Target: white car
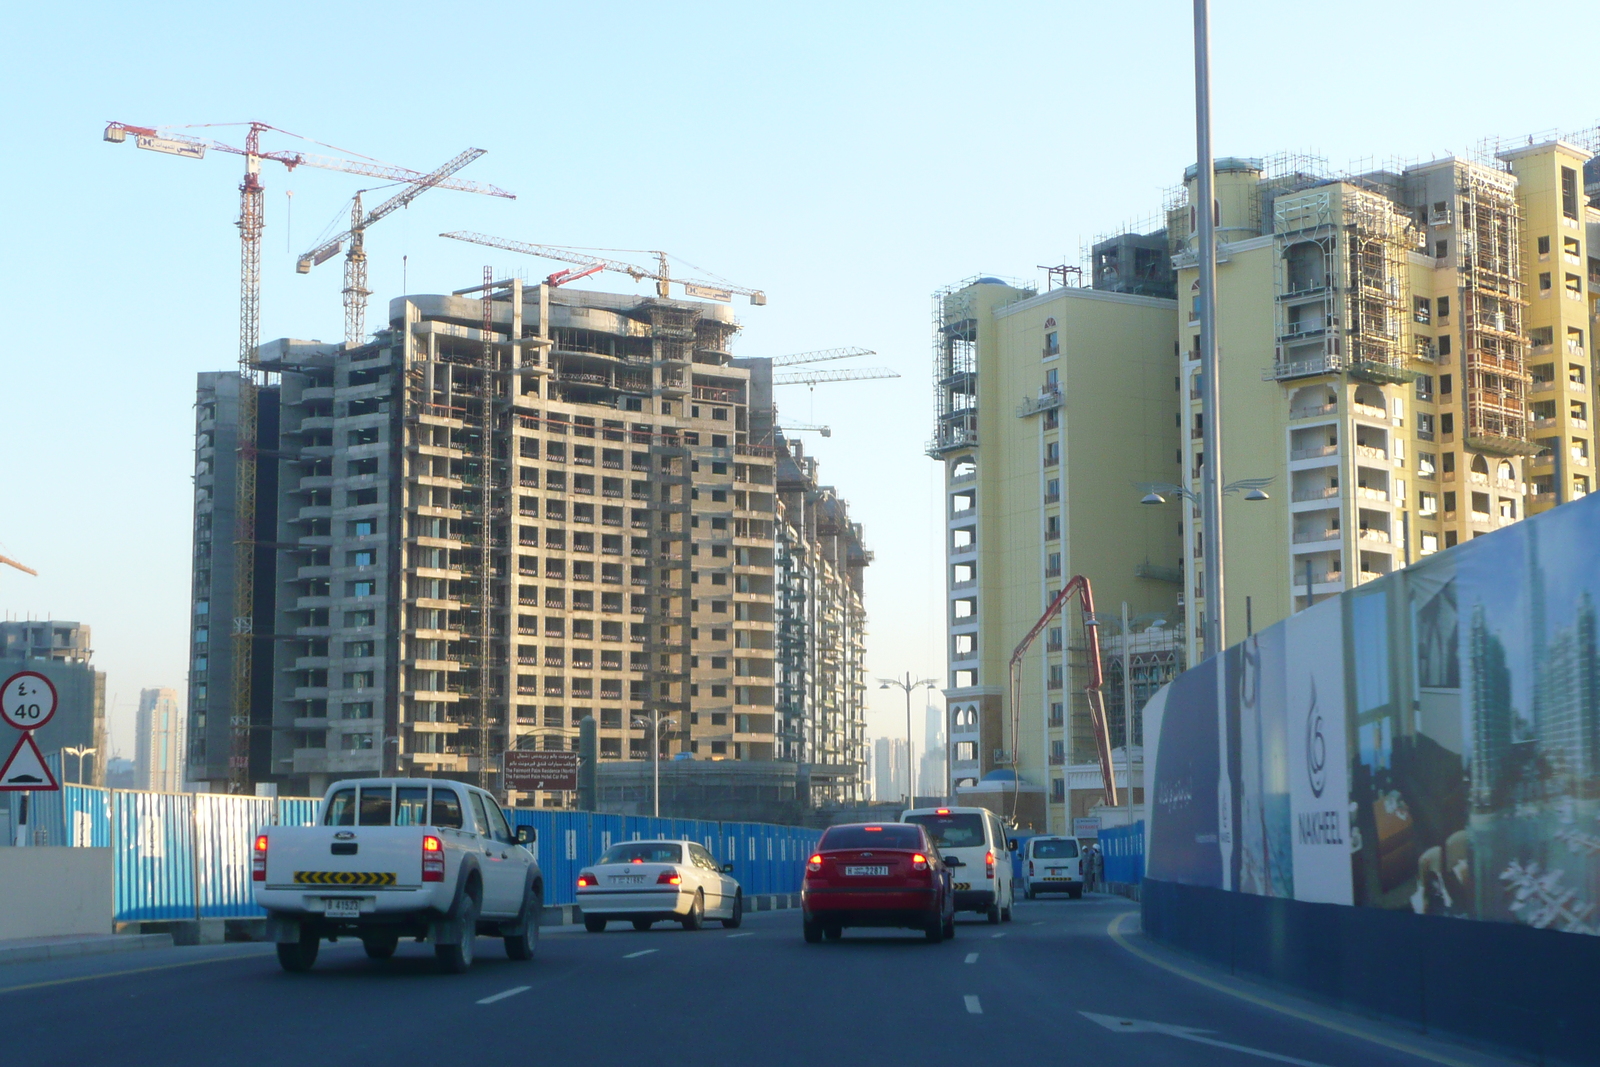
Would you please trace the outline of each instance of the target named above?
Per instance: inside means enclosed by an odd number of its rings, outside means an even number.
[[[703,845],[687,840],[628,841],[611,847],[597,861],[580,872],[575,893],[583,913],[585,927],[591,934],[604,931],[609,921],[629,920],[637,931],[647,930],[657,921],[679,921],[685,930],[698,930],[707,919],[719,919],[726,928],[740,926],[743,913],[742,887],[729,873],[732,865],[719,865]]]
[[[1081,898],[1084,889],[1082,853],[1078,841],[1070,837],[1048,836],[1035,836],[1026,841],[1024,859],[1025,896],[1030,900],[1044,892],[1066,892],[1074,899]]]
[[[995,813],[981,807],[950,807],[946,808],[908,810],[902,814],[901,822],[921,824],[933,840],[952,876],[956,911],[977,911],[993,923],[1011,921],[1014,896],[1010,851],[1017,848],[1017,840],[1008,838],[1003,825]]]

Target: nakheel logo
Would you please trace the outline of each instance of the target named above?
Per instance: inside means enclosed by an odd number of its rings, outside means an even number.
[[[1306,738],[1306,762],[1308,779],[1313,795],[1320,799],[1326,786],[1327,771],[1326,762],[1326,743],[1323,733],[1323,719],[1317,707],[1315,678],[1310,681],[1311,699],[1307,717]]]

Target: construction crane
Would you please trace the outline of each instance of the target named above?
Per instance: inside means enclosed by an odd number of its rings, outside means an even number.
[[[1020,798],[1020,776],[1015,772],[1018,765],[1016,749],[1020,736],[1022,665],[1029,648],[1075,593],[1079,596],[1082,621],[1086,636],[1087,679],[1085,692],[1095,737],[1097,756],[1108,806],[1118,806],[1114,767],[1112,762],[1109,733],[1101,689],[1102,671],[1098,625],[1089,578],[1076,574],[1065,585],[1013,651],[1009,664],[1009,682],[1013,783],[1012,819],[1014,823]]]
[[[827,383],[849,381],[900,378],[901,374],[891,369],[882,367],[824,371],[807,370],[773,375],[773,386],[803,384],[810,386]]]
[[[602,249],[581,249],[516,241],[473,232],[453,231],[440,234],[447,238],[584,266],[626,274],[636,281],[648,279],[655,281],[658,297],[670,298],[670,284],[681,285],[686,296],[728,302],[736,295],[748,296],[752,305],[763,306],[768,302],[763,291],[736,286],[722,281],[688,280],[671,277],[669,253],[657,250],[614,250],[657,257],[657,266],[653,268],[619,260],[613,260],[589,254],[594,251],[613,251]]]
[[[37,571],[6,556],[0,555],[0,564],[6,565],[30,575],[39,576]]]
[[[831,428],[825,425],[789,422],[777,427],[782,433],[805,432],[817,432],[824,438],[831,437]]]
[[[855,347],[841,347],[829,349],[783,355],[771,358],[771,363],[774,368],[778,367],[814,363],[856,357],[875,355],[875,350]]]
[[[252,685],[257,440],[258,420],[257,392],[267,379],[258,361],[260,318],[260,249],[264,218],[264,188],[260,176],[263,161],[278,162],[291,171],[301,165],[408,183],[425,180],[430,176],[367,158],[350,159],[295,152],[261,150],[261,133],[269,131],[288,133],[261,122],[249,122],[243,148],[162,128],[142,127],[113,121],[107,125],[102,138],[110,143],[124,143],[131,132],[138,148],[185,158],[202,159],[208,149],[245,157],[244,177],[240,185],[239,227],[241,251],[237,491],[235,538],[235,602],[232,622],[233,666],[228,792],[243,793],[249,789],[250,716]],[[511,197],[505,190],[446,177],[434,186]]]
[[[418,180],[363,216],[362,194],[372,190],[358,190],[352,199],[350,227],[347,231],[320,244],[300,257],[296,265],[297,273],[305,274],[338,253],[346,241],[351,242],[346,256],[344,285],[345,339],[347,348],[359,346],[365,339],[365,312],[370,290],[366,289],[367,261],[364,249],[364,232],[380,219],[401,208],[484,154],[484,149],[469,148],[433,172]]]

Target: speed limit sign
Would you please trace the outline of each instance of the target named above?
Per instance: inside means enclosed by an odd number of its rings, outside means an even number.
[[[35,671],[22,671],[11,675],[0,689],[0,714],[10,726],[23,730],[32,730],[42,726],[50,720],[56,711],[58,699],[55,688],[48,678]]]

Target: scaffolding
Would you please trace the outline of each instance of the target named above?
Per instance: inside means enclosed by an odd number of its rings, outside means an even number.
[[[1462,362],[1466,388],[1466,442],[1475,450],[1508,455],[1533,453],[1528,441],[1526,343],[1521,321],[1525,300],[1520,276],[1519,217],[1514,179],[1509,174],[1477,165],[1460,165],[1456,171],[1457,217],[1457,255],[1461,294]]]
[[[930,458],[943,459],[948,453],[978,444],[977,409],[977,320],[971,288],[976,278],[934,293],[933,299],[933,355],[935,406],[935,432],[926,450]]]

